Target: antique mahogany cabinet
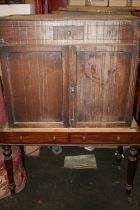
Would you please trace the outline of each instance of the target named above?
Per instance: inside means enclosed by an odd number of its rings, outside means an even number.
[[[1,145],[24,144],[39,144],[84,145],[88,144],[105,145],[140,145],[140,132],[138,127],[132,128],[132,115],[139,50],[139,28],[140,22],[138,18],[124,15],[92,15],[80,13],[78,14],[73,14],[26,16],[10,16],[0,20],[0,57],[5,101],[8,115],[8,126],[0,130],[0,141]],[[4,146],[4,155],[10,159],[10,147]]]

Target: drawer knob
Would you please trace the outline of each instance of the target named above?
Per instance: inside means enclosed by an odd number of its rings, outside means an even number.
[[[82,140],[85,141],[86,141],[86,136],[82,136]]]
[[[18,138],[21,140],[23,140],[23,137],[21,136]]]
[[[53,142],[56,142],[56,136],[53,136]]]
[[[117,136],[117,141],[120,141],[121,137],[120,139],[120,136]]]

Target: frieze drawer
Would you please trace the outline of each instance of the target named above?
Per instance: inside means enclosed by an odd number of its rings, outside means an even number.
[[[83,40],[84,38],[84,27],[82,26],[54,26],[53,29],[53,40]]]
[[[92,132],[94,133],[71,133],[70,135],[70,139],[72,144],[86,144],[84,145],[93,143],[96,144],[126,144],[130,142],[132,143],[133,141],[133,135],[128,135],[124,133],[119,134],[117,133],[110,133],[110,135],[107,135],[109,134],[104,132],[102,138],[100,137],[100,133],[96,133]]]
[[[133,40],[135,36],[135,32],[132,25],[123,25],[123,26],[118,24],[114,25],[100,25],[96,24],[98,25],[88,25],[87,29],[88,39],[89,40],[102,40],[107,41],[108,39],[110,43],[110,40],[114,41],[123,42],[128,42]]]
[[[34,44],[38,42],[38,40],[44,40],[42,41],[49,40],[50,38],[50,27],[46,26],[32,26],[28,27],[24,26],[20,27],[16,26],[17,27],[1,27],[0,34],[0,44],[7,44],[5,45],[12,44]]]
[[[5,142],[8,140],[11,144],[14,144],[18,142],[20,144],[39,144],[68,144],[69,142],[69,137],[68,133],[64,132],[34,132],[30,132],[26,131],[28,132],[3,132],[1,133],[2,141]],[[1,144],[1,139],[0,142]]]

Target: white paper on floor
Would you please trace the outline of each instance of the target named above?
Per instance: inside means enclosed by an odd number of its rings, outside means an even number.
[[[91,168],[95,169],[97,168],[96,159],[95,155],[93,154],[90,154],[88,155],[71,156],[66,156],[64,160],[64,168],[79,169],[87,169]]]

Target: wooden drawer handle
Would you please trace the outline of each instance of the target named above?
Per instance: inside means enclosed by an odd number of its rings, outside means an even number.
[[[23,136],[21,136],[19,138],[21,142],[23,140]]]
[[[52,139],[55,144],[56,141],[56,136],[52,136],[54,137]]]
[[[117,141],[120,141],[121,140],[120,136],[117,136]]]
[[[86,139],[86,136],[82,136],[82,139],[85,143]]]

